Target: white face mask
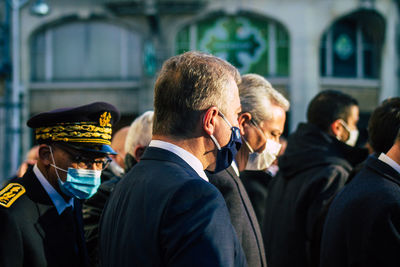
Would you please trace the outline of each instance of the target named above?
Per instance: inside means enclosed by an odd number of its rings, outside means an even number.
[[[358,129],[352,130],[350,130],[347,124],[347,123],[340,119],[340,122],[343,126],[349,133],[349,137],[347,141],[345,141],[346,144],[354,147],[357,141],[359,134],[359,133]]]
[[[267,138],[264,133],[261,129],[256,122],[252,121],[253,125],[260,131],[266,140],[266,145],[264,150],[260,153],[254,152],[254,149],[252,149],[248,142],[243,138],[244,142],[250,151],[248,161],[245,168],[247,170],[264,170],[268,168],[274,162],[277,157],[279,153],[281,148],[281,144]]]
[[[266,146],[264,150],[260,153],[254,152],[249,154],[249,158],[245,169],[248,170],[264,170],[268,168],[274,162],[278,155],[280,151],[282,145],[270,139],[267,139]],[[249,143],[245,142],[248,147],[249,147]],[[249,149],[250,151],[254,151],[255,150]]]

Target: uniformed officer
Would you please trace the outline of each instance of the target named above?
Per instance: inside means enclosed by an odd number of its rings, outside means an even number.
[[[107,103],[97,102],[88,105],[71,108],[63,108],[39,114],[33,117],[27,122],[28,126],[35,129],[36,140],[39,144],[39,158],[33,169],[29,170],[23,177],[11,180],[0,192],[0,266],[5,267],[10,266],[14,267],[23,266],[37,267],[48,266],[88,266],[88,258],[83,235],[81,204],[79,199],[87,199],[95,193],[100,183],[101,171],[110,163],[107,155],[115,153],[110,146],[112,124],[119,119],[119,113],[115,107]]]

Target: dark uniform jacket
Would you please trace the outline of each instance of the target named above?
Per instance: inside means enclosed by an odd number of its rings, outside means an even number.
[[[13,267],[26,266],[32,267],[55,266],[59,267],[64,266],[87,266],[88,260],[83,235],[82,215],[80,210],[81,206],[78,201],[74,201],[74,212],[68,215],[66,211],[59,215],[53,203],[31,169],[21,178],[14,179],[0,192],[0,266],[5,267]]]
[[[173,153],[163,149],[152,147],[148,147],[139,163],[118,183],[105,208],[100,223],[100,254],[102,266],[203,266],[246,266],[245,257],[231,223],[224,199],[218,189],[204,180],[182,159]]]
[[[323,132],[313,125],[301,123],[298,128],[289,138],[286,152],[279,160],[280,173],[270,184],[266,207],[265,222],[263,232],[267,259],[269,267],[306,266],[317,266],[319,261],[319,244],[323,223],[328,205],[337,192],[341,189],[346,182],[353,167],[367,157],[367,151],[352,147]]]
[[[244,186],[249,197],[257,217],[258,222],[260,226],[264,225],[264,221],[266,206],[266,201],[268,194],[268,187],[271,180],[274,179],[271,174],[265,171],[247,170],[240,172],[240,179]]]
[[[90,261],[90,266],[99,266],[99,254],[98,250],[99,242],[98,244],[99,226],[100,218],[104,208],[105,204],[116,185],[121,179],[121,177],[116,176],[102,183],[98,189],[95,195],[83,203],[83,217],[84,229],[86,244]]]
[[[398,172],[388,165],[375,157],[369,157],[364,168],[335,198],[329,210],[324,228],[321,245],[321,267],[337,266],[380,267],[400,266],[400,176]]]
[[[257,267],[266,266],[265,252],[264,249],[261,232],[256,216],[249,198],[241,181],[232,167],[215,174],[207,173],[210,182],[218,188],[222,194],[226,202],[230,215],[232,223],[245,253],[248,265],[252,267]]]

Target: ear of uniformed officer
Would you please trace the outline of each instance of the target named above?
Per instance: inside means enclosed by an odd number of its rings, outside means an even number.
[[[373,112],[368,127],[370,156],[366,161],[367,153],[357,128],[359,116],[358,102],[352,97],[340,91],[326,90],[316,95],[308,106],[306,123],[300,123],[288,140],[287,149],[274,168],[280,171],[271,179],[269,166],[276,163],[281,148],[279,137],[283,133],[289,102],[264,78],[255,74],[241,76],[233,66],[217,57],[197,52],[188,52],[171,58],[165,62],[155,84],[154,111],[146,112],[135,120],[129,128],[125,144],[125,175],[121,167],[121,160],[112,162],[109,156],[117,154],[110,145],[113,124],[120,118],[117,109],[108,103],[98,102],[78,107],[58,109],[36,115],[28,121],[28,126],[34,129],[39,148],[39,160],[20,178],[14,178],[0,192],[0,266],[266,266],[399,266],[400,140],[400,98],[387,99]],[[100,186],[102,170],[114,175]],[[272,183],[259,183],[267,175]],[[81,209],[84,200],[84,230]]]

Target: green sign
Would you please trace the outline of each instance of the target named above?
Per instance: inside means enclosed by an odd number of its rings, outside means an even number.
[[[237,67],[243,73],[249,71],[252,63],[262,60],[262,55],[267,52],[266,38],[262,36],[258,28],[251,24],[248,19],[241,17],[237,18],[231,17],[225,17],[215,21],[213,27],[205,27],[201,33],[202,35],[198,43],[200,50],[205,51],[225,59]]]
[[[341,34],[337,39],[334,46],[335,47],[335,51],[338,56],[341,60],[346,60],[352,55],[354,51],[353,44],[350,38],[347,34]]]
[[[247,72],[249,69],[252,62],[259,61],[263,53],[266,49],[266,42],[257,29],[252,26],[246,18],[224,18],[216,21],[215,27],[206,30],[204,35],[200,43],[200,50],[206,51],[225,59],[237,67],[242,72]]]
[[[282,26],[268,20],[260,18],[239,16],[224,16],[222,17],[211,17],[184,28],[177,34],[176,53],[182,53],[191,49],[191,48],[210,53],[226,60],[238,68],[241,73],[257,73],[264,76],[269,76],[271,71],[271,66],[269,48],[272,41],[275,48],[272,54],[275,68],[273,71],[274,75],[283,76],[288,76],[289,46],[289,41],[287,33]],[[274,36],[268,36],[273,32]]]

